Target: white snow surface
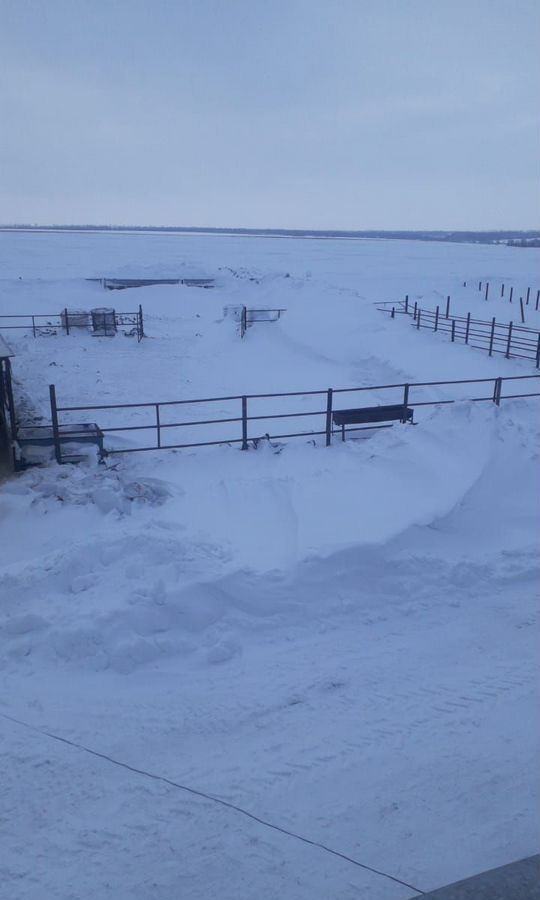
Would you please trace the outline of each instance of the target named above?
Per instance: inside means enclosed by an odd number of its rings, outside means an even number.
[[[243,453],[239,444],[116,455],[100,466],[92,453],[79,465],[35,467],[0,484],[1,771],[0,878],[9,900],[132,900],[248,900],[252,898],[401,900],[537,851],[539,792],[537,770],[538,431],[540,398],[417,407],[414,427],[398,425],[324,447],[324,436],[260,442]],[[534,302],[540,282],[540,251],[498,246],[387,241],[305,240],[198,235],[8,233],[0,234],[0,314],[58,314],[63,307],[114,306],[119,312],[143,306],[147,337],[100,339],[85,333],[32,336],[31,330],[2,332],[13,348],[17,399],[26,416],[48,421],[48,384],[55,383],[60,405],[147,403],[252,394],[535,374],[534,362],[490,356],[377,311],[374,302],[409,299],[433,309],[450,294],[455,312],[506,321],[519,319],[506,297],[512,284],[517,299],[532,287],[526,324],[540,328]],[[318,416],[252,425],[249,435],[324,428],[325,397],[249,400],[252,415],[317,410]],[[214,276],[214,290],[162,285],[109,293],[86,277]],[[287,309],[279,322],[254,325],[241,341],[236,323],[222,309],[233,304]],[[240,437],[240,423],[168,429],[170,443]],[[484,384],[426,387],[415,391],[417,401],[492,396],[493,381]],[[400,403],[402,390],[342,394],[338,406]],[[129,449],[154,440],[154,431],[107,434],[107,447]],[[205,418],[211,407],[202,403],[170,408],[166,423]],[[260,819],[344,854],[346,860],[200,795],[222,799]],[[113,427],[120,413],[103,411],[64,415]],[[122,411],[122,425],[153,424],[154,410]],[[207,417],[239,417],[239,400],[222,400]],[[489,301],[476,289],[480,280],[490,282]]]

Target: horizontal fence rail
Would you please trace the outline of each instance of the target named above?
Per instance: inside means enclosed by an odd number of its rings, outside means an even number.
[[[490,320],[484,320],[473,317],[469,312],[467,316],[449,315],[449,301],[445,308],[438,307],[434,310],[422,308],[415,302],[413,306],[407,299],[405,301],[377,303],[379,310],[390,314],[392,318],[400,314],[412,317],[412,326],[418,329],[422,328],[449,334],[452,342],[462,341],[473,348],[486,350],[491,357],[495,353],[503,354],[507,358],[521,358],[535,361],[536,368],[540,368],[540,331],[512,322],[505,323],[497,322],[495,316]]]
[[[58,405],[54,384],[50,386],[51,419],[56,459],[60,463],[67,461],[62,446],[73,439],[72,422],[67,420],[73,414],[92,413],[87,423],[76,422],[78,428],[94,423],[98,412],[102,423],[93,426],[99,435],[134,436],[140,433],[143,443],[138,446],[101,446],[102,455],[221,445],[240,445],[243,451],[263,440],[324,436],[327,446],[331,444],[333,435],[341,432],[341,428],[334,428],[333,414],[340,411],[339,396],[343,395],[349,409],[352,395],[362,401],[362,409],[385,405],[389,391],[393,402],[403,406],[405,422],[407,409],[452,404],[458,402],[491,402],[500,406],[501,400],[540,397],[539,375],[389,384],[309,391],[252,394],[168,401],[118,404],[95,404],[79,406]],[[444,398],[433,396],[431,389],[436,387],[452,388],[452,396]],[[347,430],[354,431],[372,430],[389,426],[385,424],[370,424]],[[278,422],[291,422],[294,430],[274,429]],[[531,379],[537,379],[538,391],[524,391]],[[303,430],[300,423],[315,418],[312,429]],[[458,386],[475,386],[463,395]],[[268,409],[258,405],[270,402]],[[126,414],[119,419],[120,411]],[[185,416],[183,410],[191,410]]]
[[[52,330],[62,330],[68,335],[78,329],[96,331],[92,324],[92,310],[75,312],[66,308],[58,314],[28,314],[0,315],[0,330],[17,330],[32,331],[33,337],[50,334]],[[135,312],[123,312],[111,311],[108,320],[115,328],[133,328],[139,343],[144,335],[144,323],[142,306]]]

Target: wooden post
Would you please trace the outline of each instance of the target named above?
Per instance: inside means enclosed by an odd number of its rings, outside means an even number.
[[[468,312],[467,317],[466,327],[465,336],[465,343],[468,344],[470,325],[470,320],[471,316],[470,312]]]
[[[58,464],[62,464],[62,459],[59,428],[57,404],[56,400],[55,385],[49,385],[49,390],[51,413],[51,419],[53,435],[53,440],[55,451],[55,457]]]
[[[327,397],[326,420],[325,426],[326,436],[326,446],[330,446],[332,437],[332,400],[333,392],[331,388],[327,392]]]
[[[501,298],[504,297],[504,293],[505,287],[504,283],[502,283],[501,292]]]
[[[405,313],[408,313],[409,298],[408,295],[406,295],[405,300]]]
[[[450,297],[448,294],[447,298],[446,307],[446,319],[450,318],[449,317],[450,303]]]
[[[536,369],[540,368],[540,332],[538,336],[536,355]]]
[[[413,320],[416,320],[417,314],[417,301],[415,301],[413,313]],[[540,295],[540,290],[539,293]]]
[[[481,291],[482,287],[482,281],[479,281],[478,288],[479,291]]]
[[[512,303],[513,293],[513,285],[510,290],[509,301],[511,303]]]
[[[436,331],[438,330],[439,310],[439,306],[437,306],[436,309],[434,325],[434,331]]]
[[[485,293],[485,298],[486,302],[488,300],[489,286],[489,282],[486,282]]]
[[[393,306],[391,310],[391,318],[395,318],[395,307]]]
[[[524,323],[525,322],[524,307],[523,303],[523,299],[524,298],[520,297],[520,306],[521,318],[521,322]]]
[[[529,303],[530,295],[530,285],[527,289],[526,301],[526,305],[530,304]]]
[[[421,310],[421,308],[418,308],[417,315],[417,330],[421,329],[420,328]]]
[[[539,308],[540,294],[540,288],[537,292],[536,299],[535,309],[537,312]]]
[[[454,342],[455,340],[455,319],[452,320],[451,335],[451,341]]]
[[[247,397],[242,395],[242,450],[248,450],[247,435],[247,428],[248,424],[247,413]]]
[[[68,310],[66,307],[64,311],[65,320],[65,324],[66,334],[69,335],[69,325],[68,314]]]
[[[34,338],[36,337],[35,318],[33,314],[32,317],[32,322],[33,336]]]

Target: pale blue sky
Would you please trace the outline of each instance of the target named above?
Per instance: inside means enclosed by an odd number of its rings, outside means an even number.
[[[0,0],[0,109],[3,136],[0,145],[0,222],[158,224],[213,226],[347,228],[532,228],[539,223],[540,3],[527,0],[201,0]]]

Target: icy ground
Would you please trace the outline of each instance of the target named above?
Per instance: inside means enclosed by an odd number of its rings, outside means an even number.
[[[0,880],[8,900],[184,900],[282,898],[289,900],[399,900],[536,852],[538,827],[537,604],[539,399],[417,408],[418,428],[399,426],[325,449],[322,438],[283,441],[242,452],[235,446],[112,456],[107,463],[31,469],[0,486],[1,784]],[[0,313],[58,313],[61,308],[113,305],[120,311],[143,305],[147,336],[138,346],[135,339],[3,332],[14,348],[18,399],[27,416],[47,418],[48,383],[54,382],[63,405],[189,399],[237,394],[535,373],[531,363],[488,356],[379,313],[372,302],[410,298],[433,308],[451,294],[453,309],[503,321],[518,318],[499,287],[514,285],[514,298],[540,287],[538,251],[479,245],[123,234],[4,234],[0,236]],[[85,276],[214,275],[216,288],[155,287],[108,294]],[[279,323],[252,327],[242,342],[222,307],[236,303],[287,308]],[[111,447],[137,446],[143,431],[108,437]],[[422,399],[445,399],[456,394],[443,387],[422,389]],[[400,401],[375,390],[364,395],[367,404]],[[237,404],[224,401],[219,414],[238,415]],[[489,301],[476,289],[479,279],[491,283]],[[527,324],[538,328],[540,316],[530,305]],[[274,401],[256,408],[258,414],[275,412]],[[125,420],[145,422],[139,410]]]

